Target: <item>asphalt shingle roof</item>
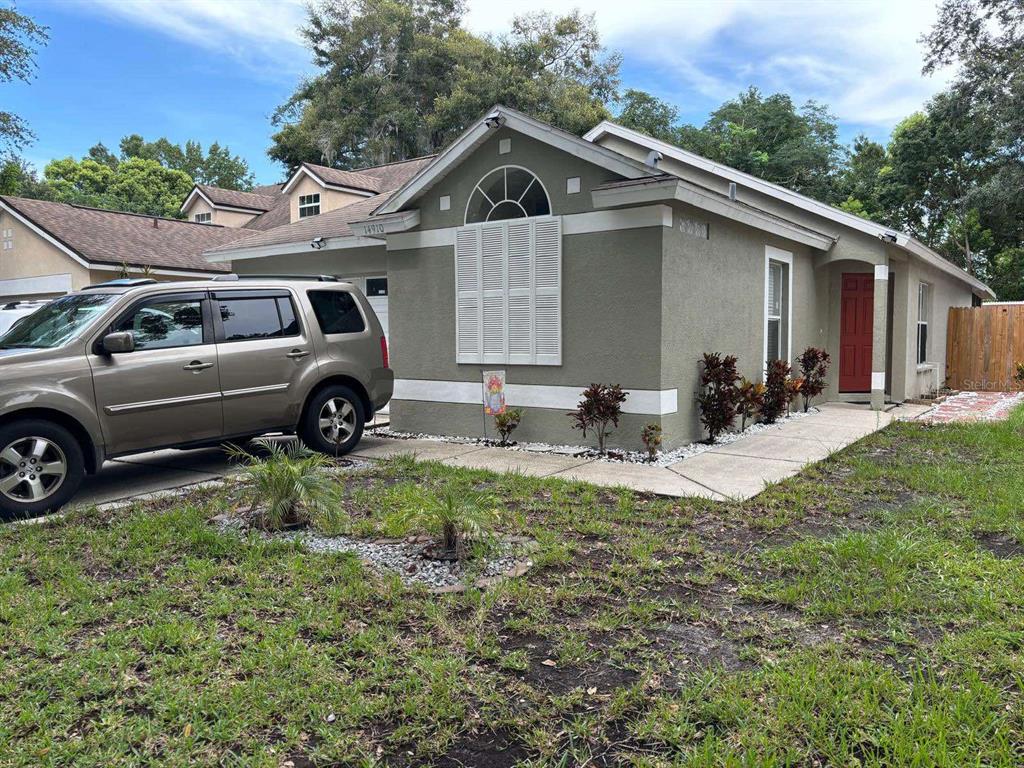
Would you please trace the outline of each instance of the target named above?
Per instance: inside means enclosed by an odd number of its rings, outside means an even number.
[[[245,192],[226,189],[197,183],[196,187],[215,204],[252,210],[269,211],[278,204],[278,196],[273,194],[263,194],[255,192]]]
[[[48,201],[2,196],[2,201],[90,263],[223,272],[230,268],[225,264],[212,264],[203,258],[203,251],[246,237],[247,230],[86,207]]]

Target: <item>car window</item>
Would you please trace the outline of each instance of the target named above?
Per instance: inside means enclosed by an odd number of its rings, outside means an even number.
[[[353,333],[365,330],[365,323],[354,298],[350,293],[343,291],[309,291],[309,297],[316,317],[321,330],[325,335],[345,333]]]
[[[72,294],[53,301],[17,321],[0,339],[0,348],[56,348],[75,338],[119,297],[111,294]]]
[[[201,301],[193,300],[156,299],[136,308],[132,313],[118,321],[114,328],[116,332],[129,331],[133,333],[136,349],[158,349],[179,347],[196,346],[204,343]]]
[[[224,333],[224,341],[241,341],[299,335],[298,325],[290,299],[283,297],[258,297],[222,298],[217,300]]]

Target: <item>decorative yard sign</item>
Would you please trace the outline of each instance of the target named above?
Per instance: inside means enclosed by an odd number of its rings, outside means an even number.
[[[484,413],[489,416],[504,413],[506,409],[505,392],[505,383],[506,373],[503,369],[499,371],[483,371],[483,397]]]

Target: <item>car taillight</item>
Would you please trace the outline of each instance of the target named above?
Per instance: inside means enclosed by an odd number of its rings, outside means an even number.
[[[387,340],[385,336],[381,336],[380,340],[383,368],[389,368],[389,356]]]

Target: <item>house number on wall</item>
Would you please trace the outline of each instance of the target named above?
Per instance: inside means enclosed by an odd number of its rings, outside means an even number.
[[[690,219],[680,217],[678,227],[680,232],[686,235],[703,239],[709,239],[709,226],[707,222],[701,222]]]
[[[365,232],[367,235],[380,234],[385,234],[385,229],[383,224],[379,223],[366,223],[365,226]]]

